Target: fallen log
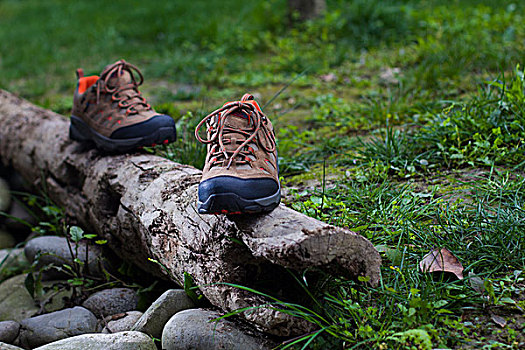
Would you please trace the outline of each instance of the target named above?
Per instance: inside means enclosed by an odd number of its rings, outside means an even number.
[[[377,285],[379,278],[380,256],[368,240],[346,229],[331,226],[292,210],[282,205],[267,215],[229,217],[222,215],[199,215],[195,207],[197,188],[201,175],[200,171],[190,166],[178,164],[160,157],[140,153],[108,156],[100,154],[97,150],[70,140],[68,136],[69,121],[62,116],[34,105],[0,89],[0,159],[3,164],[16,170],[34,186],[45,186],[49,196],[84,227],[98,233],[118,255],[147,271],[180,284],[185,272],[190,274],[206,298],[214,305],[225,311],[266,304],[269,300],[223,283],[253,286],[261,275],[285,276],[285,268],[297,271],[312,267],[354,278],[367,275],[370,285]],[[241,316],[265,332],[282,336],[301,334],[310,327],[304,321],[262,306],[245,312]],[[165,269],[147,259],[152,258],[164,265]]]

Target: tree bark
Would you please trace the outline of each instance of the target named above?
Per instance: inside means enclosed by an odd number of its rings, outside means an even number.
[[[44,186],[51,198],[83,226],[98,233],[119,256],[156,275],[182,284],[185,272],[190,274],[206,298],[214,305],[225,311],[266,304],[269,300],[223,283],[253,286],[263,278],[289,276],[285,268],[298,271],[315,266],[325,271],[350,277],[367,276],[371,285],[378,285],[381,257],[368,240],[346,229],[333,227],[292,210],[282,205],[269,214],[247,216],[199,215],[195,207],[197,189],[201,174],[200,170],[155,156],[137,153],[133,154],[106,156],[84,144],[71,141],[68,136],[69,121],[64,117],[36,106],[7,92],[0,90],[0,158],[2,163],[15,169],[34,186]],[[302,334],[310,327],[306,322],[270,308],[261,307],[242,312],[241,316],[267,333],[283,336]],[[158,260],[165,268],[151,262],[147,258]]]

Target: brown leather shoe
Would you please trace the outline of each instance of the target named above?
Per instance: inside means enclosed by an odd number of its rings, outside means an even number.
[[[111,152],[126,152],[142,146],[153,146],[161,143],[165,144],[174,141],[176,137],[175,122],[170,116],[157,114],[137,89],[143,83],[143,77],[140,71],[133,65],[123,60],[120,60],[106,67],[99,76],[84,76],[82,69],[77,70],[78,83],[74,94],[74,98],[70,129],[70,138],[79,141],[94,141],[97,147],[103,150]]]
[[[207,156],[202,178],[198,192],[198,213],[229,214],[254,213],[273,210],[280,203],[280,187],[278,173],[278,162],[275,136],[272,124],[251,95],[245,94],[240,101],[229,102],[207,116],[200,122],[195,131],[196,138],[201,142],[207,145]],[[202,139],[199,134],[199,130],[205,122],[207,126],[207,139]]]

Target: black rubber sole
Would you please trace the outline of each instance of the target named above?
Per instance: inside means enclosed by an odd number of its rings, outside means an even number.
[[[262,213],[271,211],[278,206],[281,198],[280,187],[277,193],[271,196],[263,198],[253,199],[246,199],[234,193],[219,193],[210,195],[204,202],[198,201],[198,212],[201,214],[226,214],[228,215],[243,214]]]
[[[152,133],[138,138],[118,139],[112,139],[104,136],[92,129],[81,119],[75,116],[71,116],[71,120],[69,132],[72,140],[83,142],[90,141],[94,142],[97,148],[110,153],[125,153],[141,147],[147,147],[154,146],[158,144],[165,144],[173,142],[176,140],[176,131],[175,126],[171,127],[163,127],[159,128]]]

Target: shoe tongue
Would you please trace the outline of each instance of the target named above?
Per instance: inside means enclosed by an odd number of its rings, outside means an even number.
[[[112,75],[109,80],[109,85],[113,87],[121,86],[124,85],[132,83],[133,81],[131,74],[128,70],[123,69],[120,75],[119,76],[118,71],[112,74]]]
[[[133,80],[131,74],[128,70],[123,69],[119,76],[118,71],[113,73],[108,82],[108,85],[113,88],[115,88],[133,83]],[[119,96],[127,96],[130,98],[129,102],[140,101],[139,97],[135,89],[126,89],[119,92]]]
[[[251,127],[251,121],[249,115],[244,112],[240,111],[236,111],[228,115],[224,123],[225,126],[233,128],[239,128],[246,129]]]
[[[116,89],[122,86],[128,85],[134,83],[133,79],[132,74],[129,69],[123,68],[120,72],[117,70],[110,75],[107,85],[112,88]],[[119,96],[123,97],[124,96],[128,96],[128,103],[141,102],[137,89],[136,88],[129,88],[119,91]],[[105,70],[113,69],[113,67],[118,65],[119,62],[106,66]],[[143,109],[143,106],[139,105],[134,107],[138,110]]]

